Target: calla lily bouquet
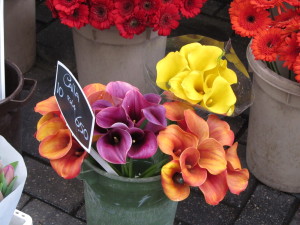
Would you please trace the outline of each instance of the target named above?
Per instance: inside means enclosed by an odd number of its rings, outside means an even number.
[[[223,199],[228,189],[234,194],[238,194],[247,187],[249,176],[248,169],[242,169],[237,153],[237,143],[234,143],[234,134],[227,123],[221,120],[215,115],[210,115],[206,121],[196,114],[191,106],[183,102],[171,102],[161,103],[161,97],[156,94],[141,94],[138,88],[124,82],[117,81],[108,83],[106,86],[98,83],[85,86],[83,90],[96,116],[96,122],[93,139],[95,147],[102,158],[108,162],[118,175],[128,177],[149,177],[161,174],[162,185],[165,193],[171,200],[180,201],[188,197],[191,186],[199,187],[209,204],[216,205]],[[37,125],[36,139],[40,141],[39,150],[40,155],[49,159],[52,167],[60,176],[68,179],[75,178],[80,172],[81,165],[88,156],[87,152],[83,150],[73,137],[60,112],[54,96],[36,104],[35,111],[43,115]],[[143,170],[137,166],[146,161],[147,167]]]

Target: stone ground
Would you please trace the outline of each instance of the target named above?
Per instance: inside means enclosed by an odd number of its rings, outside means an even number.
[[[52,18],[48,10],[44,5],[42,0],[36,0],[37,57],[35,65],[25,76],[38,80],[37,89],[31,101],[22,108],[22,133],[23,143],[21,148],[28,170],[28,177],[18,209],[30,215],[33,219],[35,225],[64,225],[68,224],[77,225],[86,224],[82,182],[76,179],[65,180],[57,176],[50,166],[48,161],[40,157],[38,153],[38,144],[33,137],[36,123],[40,116],[32,111],[35,103],[52,95],[53,93],[56,65],[57,60],[63,62],[70,70],[76,74],[76,69],[71,30]],[[295,225],[300,224],[300,196],[296,194],[291,194],[278,191],[264,185],[252,175],[247,190],[238,196],[230,194],[217,206],[207,205],[199,191],[193,190],[189,198],[179,203],[174,224],[179,225],[225,225],[229,224],[240,225]],[[241,59],[245,62],[245,50],[249,40],[234,35],[231,29],[228,16],[229,0],[208,0],[201,15],[194,19],[184,20],[172,36],[190,33],[206,35],[221,40],[225,40],[231,37],[233,45]],[[239,116],[227,119],[236,135],[236,140],[240,142],[238,150],[244,166],[246,167],[245,155],[247,140],[248,110]]]

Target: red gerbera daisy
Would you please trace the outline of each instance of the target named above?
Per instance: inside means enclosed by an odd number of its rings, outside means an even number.
[[[94,0],[92,1],[91,2],[90,9],[89,20],[90,24],[94,27],[101,30],[106,29],[107,29],[112,25],[113,21],[113,13],[114,5],[112,1],[108,0]]]
[[[297,37],[296,33],[291,33],[291,35],[290,36],[285,38],[280,47],[278,51],[280,60],[284,61],[284,62],[283,66],[288,67],[289,70],[292,70],[295,62],[300,52],[300,46],[297,42]]]
[[[299,17],[298,12],[296,10],[290,9],[288,11],[284,12],[277,16],[275,16],[274,21],[274,27],[276,27],[284,29],[288,26],[295,23],[293,22],[294,18]]]
[[[187,18],[191,18],[195,16],[200,13],[201,9],[203,5],[207,0],[182,0],[180,8],[180,11],[183,16]]]
[[[53,4],[53,0],[46,0],[45,4],[49,9],[51,11],[52,15],[53,18],[57,18],[58,17],[58,13],[55,8]]]
[[[171,4],[164,4],[161,8],[156,18],[157,18],[156,21],[153,26],[154,26],[154,31],[158,31],[158,34],[166,36],[170,34],[172,30],[177,28],[179,24],[180,16],[178,10],[178,9],[175,5]]]
[[[158,9],[159,10],[161,3],[161,1],[159,0],[139,0],[138,3],[138,10],[140,10],[140,12],[147,16],[147,15],[151,15],[157,13]]]
[[[135,5],[134,2],[134,0],[116,0],[114,4],[115,4],[116,11],[117,11],[116,13],[122,16],[128,16],[133,13]]]
[[[255,8],[264,9],[268,9],[281,6],[283,4],[283,0],[250,0],[250,2]]]
[[[115,24],[120,33],[120,34],[122,37],[131,39],[136,34],[140,34],[145,31],[146,27],[146,18],[143,13],[139,12],[140,11],[135,11],[133,14],[127,17],[123,18],[120,16],[116,17],[115,20]]]
[[[162,4],[172,4],[178,7],[180,6],[181,2],[181,0],[161,0],[162,2]]]
[[[271,62],[272,61],[276,60],[277,56],[278,49],[282,41],[281,40],[281,30],[277,28],[273,28],[275,29],[266,30],[262,31],[254,37],[252,43],[251,47],[256,60],[262,60]]]
[[[300,6],[300,1],[298,0],[284,0],[291,5],[296,7],[299,6]]]
[[[230,5],[230,7],[229,12],[233,30],[238,34],[244,37],[253,37],[255,34],[267,29],[273,21],[268,17],[269,13],[265,10],[258,10],[253,7],[250,3],[249,1],[238,0],[234,0]]]
[[[88,6],[81,4],[78,8],[74,9],[73,13],[70,15],[69,15],[64,12],[63,11],[59,13],[59,17],[61,21],[61,23],[66,25],[70,27],[75,27],[79,29],[80,28],[88,23],[88,19],[89,11]]]
[[[80,4],[81,3],[86,1],[84,0],[53,0],[53,5],[57,11],[62,11],[66,14],[72,14],[74,9],[78,8]]]

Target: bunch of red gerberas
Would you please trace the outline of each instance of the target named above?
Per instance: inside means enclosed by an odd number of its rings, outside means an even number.
[[[207,0],[46,0],[46,4],[52,12],[53,17],[60,19],[62,23],[71,27],[81,28],[87,24],[101,30],[108,29],[112,26],[116,26],[120,33],[124,38],[131,38],[135,35],[141,34],[147,27],[151,27],[154,31],[158,31],[158,35],[169,35],[172,30],[178,27],[181,16],[188,18],[193,17],[200,13],[200,11],[203,5]]]
[[[289,79],[293,80],[293,76],[297,82],[300,82],[300,0],[235,0],[231,3],[229,11],[232,26],[236,33],[244,37],[253,37],[251,48],[256,60],[264,60],[272,70],[280,74],[275,61],[277,60],[284,61],[283,66],[288,68],[290,70]]]

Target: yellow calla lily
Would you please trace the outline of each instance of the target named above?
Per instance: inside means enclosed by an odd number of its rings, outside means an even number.
[[[218,76],[214,81],[212,87],[209,92],[204,95],[203,100],[201,103],[202,106],[212,112],[220,114],[225,114],[230,115],[234,112],[231,112],[232,107],[233,107],[237,100],[235,95],[229,83],[222,77]]]
[[[188,69],[188,63],[184,56],[178,52],[170,52],[167,56],[158,62],[156,66],[157,74],[156,84],[161,88],[165,90],[169,90],[168,84],[169,80],[176,75],[176,74],[180,72]]]
[[[183,80],[181,85],[187,98],[186,100],[191,103],[194,104],[196,104],[202,101],[204,93],[203,86],[204,81],[203,76],[203,72],[199,71],[191,71]]]
[[[177,97],[188,101],[188,97],[187,97],[183,88],[182,85],[183,80],[189,75],[189,71],[184,71],[179,73],[175,76],[170,79],[168,85],[169,83],[170,88],[168,89]]]

